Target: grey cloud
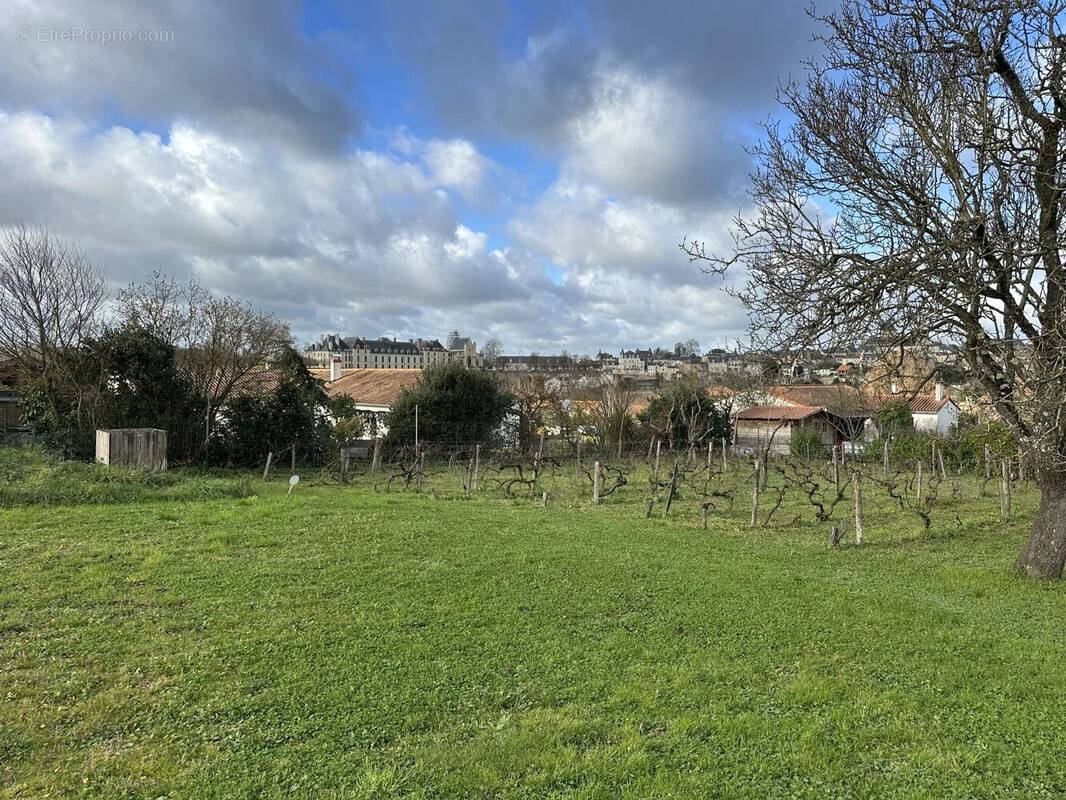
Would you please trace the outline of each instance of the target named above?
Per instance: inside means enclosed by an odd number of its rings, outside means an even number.
[[[9,109],[25,108],[53,113],[117,114],[164,129],[175,119],[190,119],[228,135],[245,135],[308,149],[339,150],[360,127],[362,119],[337,87],[351,87],[353,79],[329,58],[330,48],[301,38],[297,6],[280,0],[192,0],[180,3],[150,3],[137,0],[88,0],[77,3],[49,0],[33,3],[7,3],[0,11],[0,100]],[[80,28],[83,32],[132,31],[133,41],[92,42],[83,40],[65,41],[54,39]],[[141,31],[172,37],[169,41],[139,41]],[[320,80],[322,73],[335,76],[331,83]]]

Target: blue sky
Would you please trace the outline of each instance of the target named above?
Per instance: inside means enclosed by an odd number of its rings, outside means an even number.
[[[774,90],[811,51],[811,24],[797,2],[734,3],[618,0],[574,3],[290,2],[178,2],[13,0],[0,8],[0,163],[10,187],[0,198],[0,225],[19,219],[42,224],[83,246],[117,288],[157,268],[243,297],[286,318],[300,342],[325,333],[442,337],[456,327],[480,342],[496,336],[508,352],[593,352],[696,338],[707,348],[744,335],[744,312],[676,249],[685,235],[726,246],[730,219],[746,207],[747,144],[774,109]]]

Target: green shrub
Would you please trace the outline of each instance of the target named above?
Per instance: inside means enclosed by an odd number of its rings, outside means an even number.
[[[817,431],[803,428],[795,428],[792,433],[790,440],[790,454],[795,457],[811,459],[825,459],[828,455],[823,439]]]

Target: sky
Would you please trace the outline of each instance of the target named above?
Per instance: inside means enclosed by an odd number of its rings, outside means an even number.
[[[747,206],[748,146],[774,114],[778,82],[800,75],[815,32],[800,0],[518,2],[286,2],[282,0],[66,0],[6,0],[0,7],[0,224],[39,223],[83,248],[117,290],[157,269],[241,297],[286,319],[300,344],[324,334],[443,338],[455,327],[478,342],[497,337],[506,353],[592,353],[696,339],[705,348],[729,345],[746,332],[746,312],[677,248],[684,236],[727,248],[731,220]]]

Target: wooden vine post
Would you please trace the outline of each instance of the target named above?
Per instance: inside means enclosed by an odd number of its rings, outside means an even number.
[[[380,437],[374,436],[373,451],[371,467],[371,473],[373,474],[380,470],[381,462]]]
[[[601,483],[601,465],[598,460],[594,462],[593,479],[593,500],[594,504],[598,504],[600,501]]]
[[[669,491],[664,509],[664,516],[669,514],[676,493],[678,473],[678,464],[675,458],[675,460],[672,471]]]
[[[863,542],[864,531],[863,526],[863,517],[862,500],[860,476],[858,472],[852,472],[852,486],[854,502],[855,530],[855,539],[856,545],[861,546]]]
[[[1001,503],[1001,515],[1004,520],[1010,518],[1011,508],[1011,497],[1012,493],[1010,464],[1008,459],[1003,459],[1001,463],[1001,483],[1000,487]]]
[[[753,485],[752,491],[751,514],[749,527],[756,528],[758,517],[759,495],[760,485],[759,481],[760,475],[760,462],[757,458],[754,462]]]
[[[917,460],[916,473],[916,505],[920,506],[922,501],[923,487],[923,463],[921,459]]]

